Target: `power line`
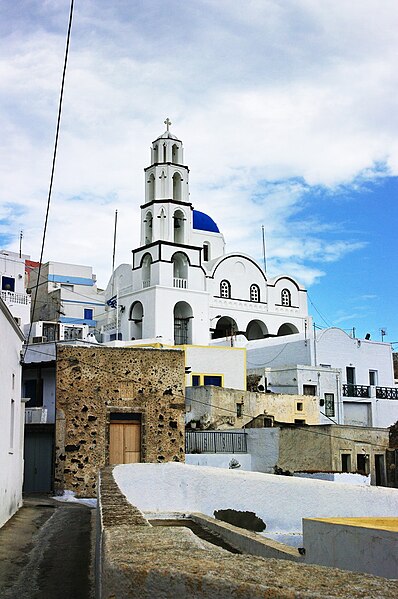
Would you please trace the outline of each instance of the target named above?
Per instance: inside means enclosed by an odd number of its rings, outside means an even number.
[[[311,304],[315,310],[321,318],[325,323],[328,328],[329,326],[329,328],[333,326],[331,323],[326,320],[326,319],[320,312],[316,307],[312,301],[308,293],[307,292],[307,296]]]
[[[43,231],[38,273],[38,281],[40,280],[40,276],[43,258],[48,221],[52,192],[54,177],[57,152],[60,127],[65,80],[69,48],[74,4],[74,0],[71,0],[69,19],[64,61],[61,86],[58,110],[56,131],[52,162],[50,181],[47,202],[44,226]],[[35,289],[32,312],[35,312],[38,289],[38,284]],[[30,323],[30,324],[27,342],[25,349],[25,355],[28,348],[33,322]]]

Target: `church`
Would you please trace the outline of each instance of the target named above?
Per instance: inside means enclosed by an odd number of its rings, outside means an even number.
[[[150,165],[144,169],[145,199],[141,206],[141,229],[140,246],[132,251],[132,264],[120,264],[114,271],[105,293],[106,312],[100,325],[102,342],[121,341],[133,345],[141,340],[171,345],[233,345],[236,336],[244,336],[248,341],[300,333],[306,336],[310,328],[305,288],[290,276],[283,275],[270,278],[252,257],[239,252],[226,253],[224,236],[211,216],[195,209],[191,201],[189,189],[189,169],[184,160],[183,142],[170,132],[171,122],[166,118],[166,131],[152,142]]]

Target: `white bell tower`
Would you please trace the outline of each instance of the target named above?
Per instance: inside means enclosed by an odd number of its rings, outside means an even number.
[[[192,220],[192,206],[189,200],[189,168],[183,164],[183,142],[170,132],[171,121],[167,118],[164,122],[167,130],[152,143],[151,152],[151,165],[145,169],[145,202],[141,207],[141,247],[157,241],[165,241],[180,244],[188,244],[191,236]]]

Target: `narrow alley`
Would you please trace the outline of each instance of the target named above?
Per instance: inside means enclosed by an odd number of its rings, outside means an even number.
[[[89,599],[94,599],[93,552],[93,534],[96,511],[84,505],[73,503],[62,503],[47,497],[30,496],[25,499],[23,507],[6,524],[0,531],[0,599]]]

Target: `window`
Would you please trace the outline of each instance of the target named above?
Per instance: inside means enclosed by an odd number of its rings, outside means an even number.
[[[283,289],[281,293],[281,302],[282,306],[291,306],[291,294],[289,290],[287,289]]]
[[[341,468],[342,472],[350,472],[351,470],[351,454],[349,453],[345,453],[341,454]]]
[[[36,379],[26,380],[24,384],[24,397],[30,398],[26,405],[27,408],[34,407],[39,407],[43,406],[43,380],[40,378]]]
[[[369,458],[367,454],[363,453],[359,454],[357,454],[357,471],[359,474],[366,475],[368,474],[368,466]]]
[[[303,411],[303,403],[301,402],[297,402],[296,409],[297,407],[297,411]]]
[[[2,276],[2,285],[1,289],[4,291],[8,291],[13,292],[15,291],[15,279],[12,277]]]
[[[9,447],[11,451],[14,447],[14,438],[15,418],[15,403],[14,399],[11,399],[11,403],[10,422],[10,438]]]
[[[206,262],[210,260],[210,247],[208,243],[206,241],[203,245],[203,261]]]
[[[230,298],[231,296],[231,288],[230,283],[226,280],[222,280],[220,284],[220,297],[225,298]]]
[[[192,386],[200,386],[200,375],[192,375]]]
[[[376,370],[369,370],[369,385],[372,386],[376,386],[378,383],[377,378],[378,380],[378,371]]]
[[[311,396],[315,396],[317,388],[316,385],[310,385],[306,384],[308,385],[303,385],[303,395]]]
[[[204,385],[210,385],[222,387],[222,376],[218,375],[206,375],[202,378],[204,378]]]
[[[335,415],[334,394],[332,393],[326,393],[324,394],[325,404],[325,415],[330,417],[334,417]]]
[[[236,416],[239,418],[241,418],[243,414],[243,403],[237,403],[236,406]]]
[[[254,284],[253,283],[250,287],[250,301],[255,302],[259,302],[260,300],[260,291],[258,285]]]
[[[61,283],[60,286],[63,289],[73,292],[74,288],[73,284],[67,284]]]
[[[92,320],[93,318],[93,309],[86,309],[85,307],[84,312],[84,319],[87,320]]]

